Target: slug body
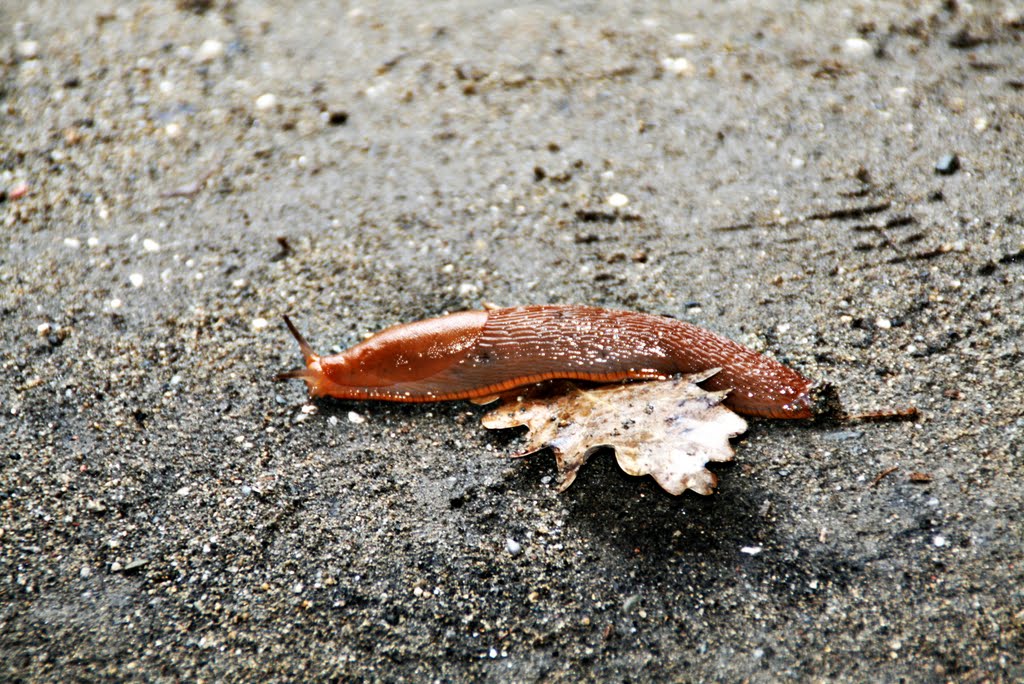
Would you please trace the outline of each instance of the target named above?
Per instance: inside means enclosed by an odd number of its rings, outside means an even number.
[[[391,327],[339,354],[319,357],[285,316],[286,323],[302,349],[307,367],[280,374],[276,379],[301,378],[306,382],[311,396],[413,402],[489,398],[526,385],[552,379],[573,379],[595,382],[664,379],[676,373],[693,373],[720,367],[719,372],[701,384],[708,390],[732,390],[724,402],[738,413],[773,418],[814,418],[811,382],[789,367],[707,330],[669,317],[583,306],[539,305],[460,313]]]

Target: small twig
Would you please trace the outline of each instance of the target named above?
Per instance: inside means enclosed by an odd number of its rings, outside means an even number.
[[[913,421],[917,419],[919,413],[916,407],[908,406],[910,407],[881,409],[857,414],[847,414],[841,417],[841,421],[849,423],[866,422],[896,422]]]
[[[293,255],[295,252],[286,236],[277,236],[276,241],[282,250],[271,258],[271,261],[276,262],[287,258]]]
[[[894,466],[884,470],[877,475],[869,486],[870,489],[878,485],[881,481],[883,479],[889,475],[899,470],[899,466]]]

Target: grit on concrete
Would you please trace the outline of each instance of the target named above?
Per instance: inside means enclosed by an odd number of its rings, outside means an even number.
[[[504,2],[366,3],[24,1],[0,8],[0,187],[5,188],[0,235],[0,678],[7,680],[579,680],[1021,681],[1024,676],[1024,421],[1021,417],[1024,316],[1024,16],[999,3],[646,2],[572,2],[507,9]],[[712,328],[837,385],[850,409],[917,405],[920,421],[837,427],[754,420],[713,496],[668,496],[650,480],[621,474],[608,454],[597,454],[568,491],[558,495],[551,454],[510,461],[522,435],[483,430],[478,406],[307,402],[301,383],[271,384],[269,377],[301,360],[279,317],[289,312],[318,349],[342,348],[387,325],[483,305],[575,302],[669,314]]]

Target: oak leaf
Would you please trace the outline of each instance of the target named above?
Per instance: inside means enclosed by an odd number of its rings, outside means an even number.
[[[702,494],[710,494],[717,482],[716,476],[704,467],[708,461],[730,461],[734,454],[729,439],[744,432],[747,426],[744,420],[721,404],[728,392],[707,392],[695,384],[715,375],[717,368],[702,373],[683,376],[663,381],[639,382],[588,389],[577,388],[554,396],[544,396],[542,387],[506,400],[504,404],[482,417],[483,426],[493,429],[527,426],[527,448],[515,456],[526,456],[549,446],[554,453],[561,478],[559,492],[571,485],[579,469],[594,451],[605,446],[614,449],[619,466],[630,475],[651,475],[663,489],[676,496],[689,489]]]

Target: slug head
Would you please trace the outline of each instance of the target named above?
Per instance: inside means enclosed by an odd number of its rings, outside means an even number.
[[[328,396],[344,399],[385,399],[402,401],[417,400],[418,383],[450,369],[462,360],[477,338],[487,318],[487,312],[463,312],[439,318],[431,319],[391,327],[339,354],[324,356],[317,355],[288,318],[284,317],[285,323],[298,342],[307,367],[278,374],[274,380],[300,379],[305,380],[311,397]]]
[[[314,352],[311,346],[297,329],[288,316],[284,314],[283,318],[286,325],[299,344],[306,366],[277,374],[271,380],[276,381],[282,381],[299,378],[305,381],[310,395],[314,397],[326,394],[325,387],[330,382],[323,371],[320,356]]]

